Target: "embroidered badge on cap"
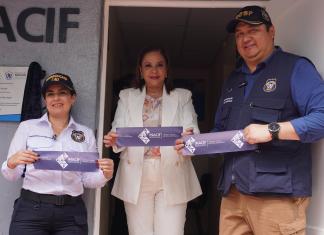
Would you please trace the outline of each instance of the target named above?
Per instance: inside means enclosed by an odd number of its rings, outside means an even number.
[[[272,79],[267,79],[267,80],[264,86],[263,87],[264,92],[272,92],[276,90],[276,80],[278,79],[274,78],[270,78]]]
[[[85,141],[85,136],[83,132],[81,131],[79,131],[73,130],[71,136],[71,137],[75,142],[79,142],[80,143]]]

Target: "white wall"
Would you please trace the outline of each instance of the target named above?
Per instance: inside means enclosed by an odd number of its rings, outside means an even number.
[[[276,44],[281,46],[285,50],[301,55],[305,56],[312,60],[323,77],[324,73],[324,39],[323,20],[324,0],[272,0],[268,5],[268,9],[269,13],[272,17],[273,22],[276,28]],[[307,235],[324,235],[324,202],[323,198],[324,194],[324,140],[314,144],[313,150],[313,195],[308,213]]]
[[[74,82],[78,95],[76,106],[74,108],[73,113],[76,120],[94,129],[96,127],[97,111],[97,85],[98,79],[101,24],[101,17],[103,0],[59,0],[53,1],[31,0],[27,1],[23,0],[0,0],[0,6],[5,7],[17,41],[15,42],[9,42],[5,34],[0,33],[0,66],[27,66],[33,61],[37,61],[48,74],[56,72],[60,72],[69,74]],[[55,8],[55,12],[54,43],[38,42],[37,43],[26,41],[17,34],[16,24],[19,13],[23,10],[30,7],[47,8]],[[19,191],[21,187],[21,182],[9,182],[0,175],[0,235],[8,234],[8,229],[12,212],[13,201],[19,195]],[[80,15],[69,15],[68,20],[79,22],[79,28],[72,28],[67,31],[67,43],[58,43],[58,34],[59,8],[80,8]],[[12,123],[0,122],[0,162],[2,163],[7,156],[8,147],[11,139],[17,127],[18,123]],[[46,16],[38,15],[30,16],[25,24],[28,31],[36,35],[45,34]],[[88,209],[89,231],[92,231],[93,221],[93,212],[94,190],[87,190],[85,194],[85,199]],[[0,17],[0,27],[3,27],[3,23]]]

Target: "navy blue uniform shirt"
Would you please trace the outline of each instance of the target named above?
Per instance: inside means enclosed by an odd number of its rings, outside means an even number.
[[[299,118],[290,121],[299,137],[301,142],[313,142],[323,137],[324,137],[324,82],[313,64],[306,59],[302,58],[296,62],[292,75],[291,82],[291,87],[292,99],[300,114]],[[276,48],[272,54],[263,62],[258,65],[256,69],[252,74],[245,63],[237,69],[245,74],[245,78],[247,82],[245,89],[245,98],[248,96],[253,86],[254,82],[259,76],[267,65],[269,59],[281,48]],[[220,131],[219,125],[220,121],[222,102],[221,98],[217,110],[215,117],[215,123],[212,132]]]

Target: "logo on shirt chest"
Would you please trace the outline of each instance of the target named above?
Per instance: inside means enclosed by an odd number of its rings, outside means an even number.
[[[71,136],[72,140],[74,140],[76,142],[80,143],[85,141],[85,136],[83,131],[79,131],[73,130]]]
[[[263,87],[263,91],[268,93],[271,92],[275,91],[277,87],[277,79],[275,78],[270,78],[272,79],[267,79],[266,82]]]

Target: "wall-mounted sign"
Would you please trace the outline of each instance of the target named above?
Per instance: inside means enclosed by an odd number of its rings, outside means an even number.
[[[79,28],[79,22],[69,20],[69,16],[74,15],[80,15],[80,8],[62,8],[58,9],[52,8],[48,8],[32,7],[22,10],[18,15],[16,22],[11,22],[5,7],[0,6],[0,34],[5,34],[9,42],[16,42],[17,40],[13,28],[15,25],[19,35],[24,39],[30,42],[42,42],[53,43],[54,37],[55,28],[58,27],[58,43],[66,43],[67,39],[67,30],[70,28]],[[42,16],[44,22],[45,28],[43,29],[43,33],[33,33],[30,26],[34,23],[30,18],[35,15]],[[59,19],[58,26],[56,26],[55,21],[55,15],[59,13]]]
[[[25,86],[28,71],[28,67],[0,67],[0,121],[8,121],[19,122],[21,119],[21,112]]]

